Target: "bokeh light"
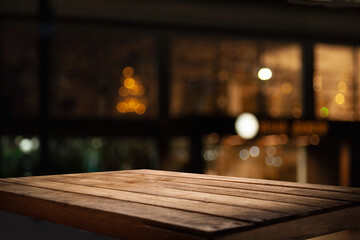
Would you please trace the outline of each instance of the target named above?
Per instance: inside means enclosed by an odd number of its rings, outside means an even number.
[[[335,102],[340,105],[344,104],[345,100],[345,98],[343,94],[342,93],[338,93],[335,97]]]
[[[129,89],[131,89],[135,87],[135,80],[132,78],[126,78],[124,82],[124,86]]]
[[[337,85],[338,90],[341,92],[346,92],[347,90],[347,85],[344,81],[340,81]]]
[[[282,84],[281,87],[281,91],[285,94],[290,94],[292,92],[292,88],[291,84],[290,84],[286,82]]]
[[[302,109],[298,107],[296,107],[292,109],[292,116],[295,118],[300,118],[302,115]]]
[[[238,135],[243,138],[246,139],[251,139],[254,137],[255,137],[259,130],[259,123],[257,119],[253,114],[249,113],[244,113],[240,115],[239,115],[236,120],[235,123],[235,129]]]
[[[125,78],[130,78],[132,77],[134,73],[134,69],[132,67],[128,66],[124,68],[122,72],[122,73]]]
[[[21,140],[19,144],[19,147],[22,152],[26,153],[31,151],[33,147],[32,141],[29,139],[25,138]]]
[[[264,80],[262,81],[269,80],[272,76],[272,71],[268,68],[262,68],[258,71],[258,75],[259,79]]]
[[[135,108],[135,111],[136,113],[141,115],[145,113],[146,109],[145,105],[140,103],[141,104],[137,104]]]
[[[320,142],[320,137],[318,135],[314,134],[315,135],[311,135],[309,138],[309,140],[310,144],[314,145],[318,145]]]
[[[248,159],[250,155],[248,150],[246,149],[244,149],[240,151],[239,154],[239,155],[242,160],[247,160]]]
[[[117,108],[118,112],[123,113],[127,112],[127,104],[124,102],[120,102],[117,104]]]
[[[328,108],[324,107],[322,107],[319,112],[321,118],[327,118],[329,116],[329,112]]]
[[[259,147],[255,146],[253,146],[249,149],[251,150],[249,151],[251,156],[254,157],[258,157],[260,153],[260,151]]]

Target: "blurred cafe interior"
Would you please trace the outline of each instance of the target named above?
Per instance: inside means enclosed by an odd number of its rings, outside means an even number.
[[[273,0],[234,1],[192,0],[153,1],[135,0],[1,0],[0,5],[0,104],[1,108],[0,141],[0,177],[8,177],[145,168],[291,181],[360,187],[360,1]],[[246,122],[235,130],[236,119]],[[252,131],[252,136],[241,133]]]

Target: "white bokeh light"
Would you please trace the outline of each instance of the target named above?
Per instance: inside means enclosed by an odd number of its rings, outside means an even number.
[[[29,139],[25,138],[21,140],[19,144],[19,147],[21,151],[27,153],[25,152],[30,152],[33,146],[32,141]]]
[[[235,129],[238,135],[243,138],[246,139],[251,139],[254,137],[255,137],[259,130],[259,123],[257,119],[253,114],[249,113],[244,113],[240,115],[239,115],[235,122]]]
[[[258,75],[259,79],[264,80],[269,80],[272,76],[272,71],[268,68],[261,68],[258,73]]]

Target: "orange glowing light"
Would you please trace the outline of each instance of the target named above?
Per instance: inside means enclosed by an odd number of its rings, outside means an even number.
[[[346,92],[347,90],[347,85],[344,81],[340,81],[337,85],[338,90],[341,92]]]
[[[292,92],[292,88],[291,84],[290,84],[286,82],[287,83],[283,83],[281,86],[281,91],[286,94],[290,94]]]
[[[126,113],[127,112],[127,108],[128,108],[126,103],[124,102],[120,102],[117,104],[117,108],[118,112],[122,113]]]
[[[131,89],[135,87],[135,83],[136,84],[134,79],[132,78],[126,78],[124,82],[124,86],[129,89]]]
[[[128,66],[124,68],[122,72],[122,73],[125,78],[130,78],[132,77],[134,73],[134,69],[132,67]]]
[[[345,98],[343,94],[339,93],[335,96],[335,102],[340,105],[344,104],[345,100]]]
[[[135,111],[136,106],[139,104],[139,100],[135,98],[127,98],[126,101],[127,102],[129,111]]]
[[[136,113],[140,115],[144,114],[146,110],[146,109],[145,105],[140,103],[141,104],[137,104],[135,110]]]
[[[119,90],[119,95],[124,97],[128,95],[128,91],[125,87],[121,87]]]

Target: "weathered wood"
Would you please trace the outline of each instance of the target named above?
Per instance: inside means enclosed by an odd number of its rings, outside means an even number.
[[[124,239],[217,239],[221,240],[244,239],[302,239],[360,226],[360,189],[329,186],[301,184],[273,181],[170,172],[147,170],[130,170],[96,173],[67,174],[61,175],[0,179],[0,209],[24,215]]]
[[[222,240],[227,240],[250,239],[256,240],[271,239],[277,240],[304,239],[312,238],[318,236],[336,232],[349,229],[360,228],[360,206],[348,209],[343,209],[333,212],[320,214],[288,221],[272,225],[257,228],[232,234],[225,236],[221,236],[215,239]]]
[[[251,222],[261,222],[265,220],[277,219],[288,216],[286,214],[250,208],[224,205],[208,202],[196,201],[192,200],[168,197],[150,195],[148,194],[132,192],[85,186],[63,183],[38,181],[29,179],[25,180],[19,179],[9,179],[7,180],[2,180],[26,185],[56,190],[92,195],[137,203],[150,204],[155,206],[171,208],[188,211],[208,214],[223,217]]]
[[[155,174],[145,174],[128,172],[120,173],[121,176],[126,175],[130,175],[130,176],[134,174],[148,179],[154,179],[171,182],[176,182],[190,184],[194,184],[208,186],[216,186],[225,188],[242,189],[264,192],[284,193],[289,195],[306,196],[328,199],[338,200],[350,202],[356,202],[360,201],[360,194],[349,193],[343,192],[322,190],[320,189],[310,189],[278,186],[261,184],[253,184],[238,182],[234,182],[214,180],[210,179],[194,178],[175,176],[166,176]],[[116,178],[116,174],[112,174],[113,177]]]
[[[217,193],[207,193],[188,190],[182,190],[171,188],[167,188],[166,186],[159,188],[156,182],[149,182],[145,181],[129,183],[130,178],[125,178],[119,181],[111,182],[99,179],[94,179],[74,177],[74,176],[65,178],[57,176],[46,178],[46,180],[64,183],[68,183],[86,186],[125,191],[148,194],[148,195],[163,196],[182,199],[186,199],[205,202],[235,206],[239,206],[276,212],[292,214],[315,211],[320,209],[319,207],[315,207],[303,205],[294,204],[272,201],[247,198],[223,195],[221,192]],[[28,180],[25,184],[28,184]]]
[[[41,188],[27,186],[0,181],[0,210],[3,210],[49,221],[82,229],[117,237],[125,238],[129,229],[135,228],[146,229],[153,229],[160,227],[178,232],[189,232],[194,234],[205,235],[210,234],[216,231],[222,231],[231,230],[252,225],[247,223],[196,213],[135,203],[126,201],[122,201],[106,198],[72,193],[65,191],[57,191]],[[121,223],[117,226],[110,222],[113,221]],[[108,225],[102,222],[105,221]]]
[[[226,188],[219,186],[213,186],[199,185],[194,182],[193,184],[189,184],[181,182],[177,182],[160,179],[145,177],[141,175],[121,175],[111,176],[98,174],[86,177],[85,179],[92,180],[95,184],[108,183],[111,179],[117,182],[125,181],[126,185],[130,186],[134,183],[139,184],[141,183],[146,184],[152,183],[158,186],[162,186],[166,188],[176,189],[197,192],[201,192],[218,194],[226,196],[235,196],[244,198],[257,199],[263,200],[297,204],[313,207],[329,208],[346,204],[347,203],[343,201],[320,198],[309,196],[303,196],[291,195],[284,193],[266,192],[262,191],[262,192],[254,190],[234,188]],[[59,179],[65,179],[72,177],[83,179],[85,178],[76,174],[65,178],[61,176],[54,176]],[[51,180],[47,177],[43,179]],[[49,177],[53,178],[53,175]],[[66,181],[68,180],[61,180]]]
[[[189,173],[179,172],[172,172],[156,170],[144,169],[136,170],[136,173],[154,174],[158,175],[167,176],[174,176],[194,178],[203,179],[215,180],[235,182],[247,183],[268,185],[288,187],[292,187],[305,189],[326,190],[330,191],[360,194],[360,189],[356,188],[330,185],[314,184],[305,183],[291,182],[273,180],[269,180],[248,178],[237,177],[225,176],[202,174],[203,175]],[[120,171],[113,171],[106,175],[116,174],[118,175]],[[129,170],[125,171],[121,173],[130,172],[130,173],[134,171]],[[101,175],[104,173],[99,172],[97,174]]]

